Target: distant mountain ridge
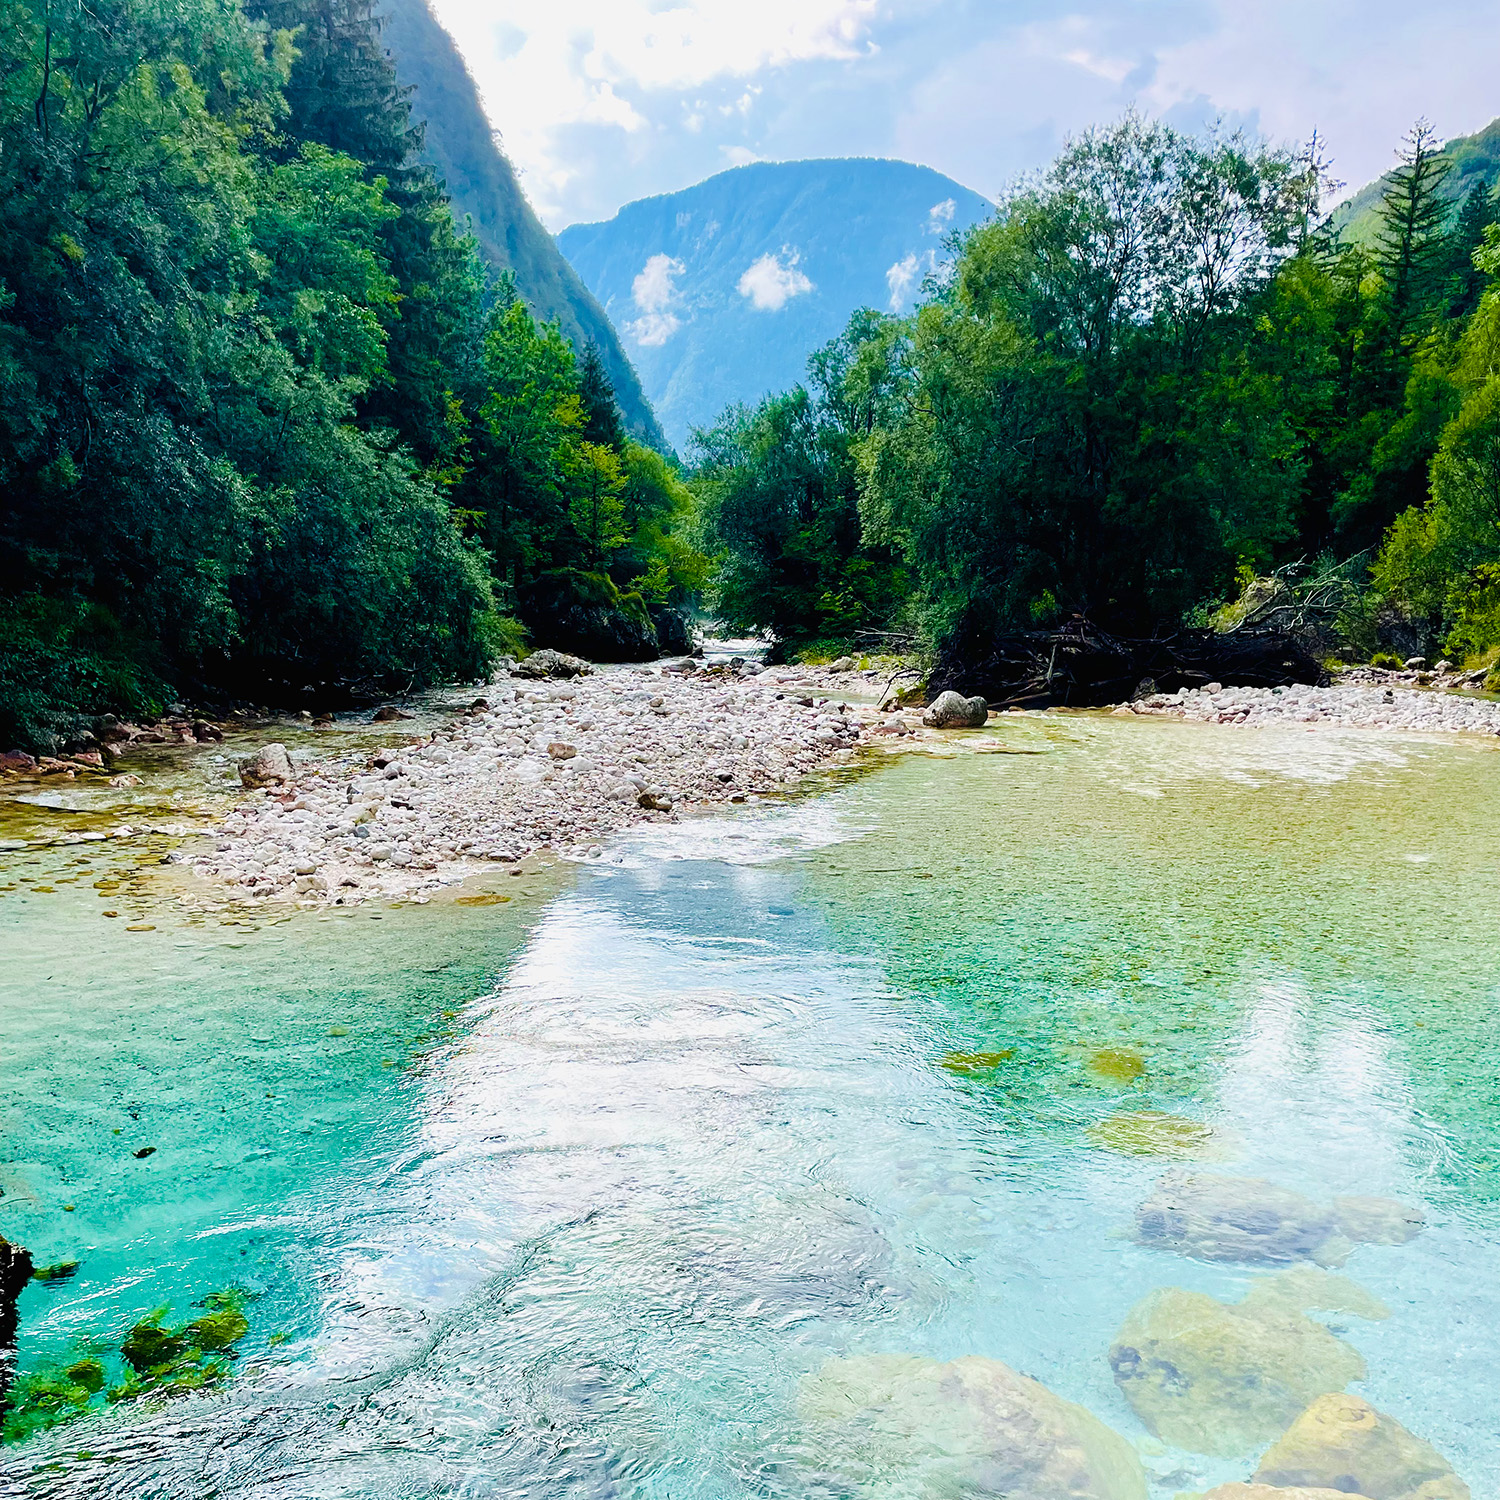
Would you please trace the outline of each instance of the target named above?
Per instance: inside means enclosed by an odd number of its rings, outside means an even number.
[[[498,270],[513,270],[521,294],[538,318],[558,323],[580,352],[589,339],[598,343],[629,431],[652,447],[664,448],[665,439],[636,372],[607,314],[588,290],[531,207],[481,105],[478,90],[454,42],[434,16],[426,0],[382,0],[382,35],[402,84],[412,88],[412,119],[426,126],[426,154],[444,180],[460,229],[468,216],[485,259]]]
[[[930,168],[885,158],[837,158],[738,166],[682,191],[629,203],[609,222],[573,225],[558,235],[558,244],[616,325],[671,442],[681,449],[693,427],[710,424],[731,402],[750,402],[803,380],[808,354],[839,333],[854,310],[867,306],[905,312],[940,259],[945,237],[993,214],[989,200]]]
[[[1500,118],[1475,133],[1450,140],[1443,149],[1451,165],[1439,188],[1441,195],[1457,207],[1475,185],[1493,188],[1500,176]],[[1377,209],[1391,179],[1391,173],[1387,173],[1362,187],[1334,211],[1333,222],[1348,240],[1364,244],[1373,243],[1379,224]]]

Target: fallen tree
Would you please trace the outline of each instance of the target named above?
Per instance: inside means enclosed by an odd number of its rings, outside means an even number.
[[[1103,706],[1158,692],[1202,687],[1214,681],[1224,685],[1266,687],[1326,682],[1325,670],[1294,637],[1278,630],[1241,628],[1228,633],[1184,629],[1167,636],[1139,639],[1115,636],[1080,618],[1054,630],[993,635],[962,627],[943,644],[927,684],[930,699],[947,690],[986,697],[991,707]]]

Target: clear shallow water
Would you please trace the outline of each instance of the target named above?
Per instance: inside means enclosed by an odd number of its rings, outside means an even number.
[[[128,935],[95,916],[89,884],[1,902],[0,1229],[48,1260],[83,1255],[77,1278],[24,1293],[22,1364],[68,1353],[71,1340],[237,1281],[258,1294],[240,1376],[228,1397],[115,1416],[7,1450],[0,1471],[20,1495],[617,1497],[643,1500],[948,1495],[908,1475],[885,1488],[849,1482],[797,1413],[798,1380],[834,1355],[898,1352],[1003,1358],[1139,1442],[1147,1435],[1117,1390],[1105,1354],[1128,1309],[1152,1287],[1177,1285],[1233,1301],[1266,1273],[1147,1250],[1129,1238],[1133,1212],[1171,1161],[1106,1148],[1111,1118],[1157,1111],[1214,1127],[1213,1171],[1271,1178],[1322,1202],[1339,1193],[1383,1193],[1426,1208],[1429,1228],[1406,1246],[1359,1246],[1344,1270],[1391,1307],[1388,1321],[1333,1320],[1370,1366],[1358,1391],[1439,1447],[1480,1497],[1500,1488],[1500,1441],[1493,1418],[1500,1322],[1495,895],[1500,806],[1488,744],[1141,723],[1079,716],[1005,723],[996,743],[1044,754],[909,757],[797,807],[642,833],[616,847],[620,863],[514,882],[533,897],[482,909],[435,906],[249,928],[179,925]],[[1255,1457],[1209,1460],[1145,1442],[1154,1498],[1248,1474]],[[1010,1054],[969,1074],[942,1066],[951,1053]],[[1099,1068],[1099,1052],[1139,1058],[1139,1068]]]

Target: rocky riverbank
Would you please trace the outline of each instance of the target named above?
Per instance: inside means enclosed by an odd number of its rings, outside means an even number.
[[[818,770],[848,762],[862,743],[920,735],[915,715],[876,713],[887,674],[854,670],[736,667],[703,668],[684,662],[537,680],[504,673],[482,691],[468,711],[427,738],[378,751],[323,759],[289,759],[280,746],[267,747],[243,773],[255,787],[220,827],[210,851],[188,856],[214,903],[346,904],[374,897],[427,898],[433,891],[498,864],[514,866],[540,849],[578,858],[601,857],[604,837],[641,821],[671,821],[683,813],[774,793]]]
[[[1115,708],[1114,713],[1173,717],[1209,723],[1259,725],[1297,724],[1387,730],[1500,734],[1500,703],[1442,690],[1442,685],[1416,686],[1414,674],[1376,674],[1368,671],[1326,687],[1240,688],[1210,684],[1204,688],[1168,694],[1154,694]]]

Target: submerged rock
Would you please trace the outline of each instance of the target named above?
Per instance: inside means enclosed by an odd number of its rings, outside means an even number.
[[[1302,1311],[1309,1307],[1331,1308],[1374,1319],[1388,1316],[1385,1308],[1350,1280],[1307,1268],[1259,1284],[1240,1304],[1226,1304],[1204,1294],[1174,1287],[1156,1289],[1130,1311],[1108,1355],[1120,1389],[1147,1428],[1161,1441],[1192,1452],[1228,1457],[1257,1450],[1276,1437],[1314,1398],[1365,1377],[1366,1365],[1360,1354]]]
[[[1184,1496],[1181,1500],[1372,1500],[1370,1497],[1324,1488],[1295,1487],[1291,1488],[1275,1487],[1254,1483],[1234,1482],[1217,1486],[1213,1490],[1193,1496]]]
[[[291,783],[293,776],[293,770],[286,747],[279,743],[271,743],[263,747],[252,757],[240,763],[239,772],[242,784],[248,788],[254,788]]]
[[[988,705],[983,697],[966,698],[954,691],[950,690],[942,693],[928,706],[923,715],[923,723],[929,727],[942,728],[982,727],[988,720]]]
[[[1370,1500],[1470,1500],[1471,1492],[1436,1449],[1357,1395],[1325,1394],[1314,1400],[1264,1456],[1254,1477],[1256,1484],[1286,1487],[1324,1488],[1368,1496]]]
[[[1086,1135],[1094,1145],[1126,1155],[1182,1159],[1220,1159],[1233,1155],[1236,1147],[1235,1138],[1202,1121],[1159,1111],[1140,1111],[1114,1114],[1090,1126]]]
[[[803,1378],[798,1405],[803,1418],[822,1427],[827,1441],[822,1450],[833,1465],[846,1460],[861,1469],[901,1470],[907,1481],[898,1493],[916,1500],[993,1497],[1009,1500],[1146,1500],[1145,1474],[1133,1447],[1089,1412],[995,1360],[970,1355],[947,1363],[909,1355],[889,1354],[829,1360],[818,1373]]]
[[[1403,1243],[1423,1227],[1420,1212],[1392,1200],[1371,1198],[1343,1199],[1333,1208],[1322,1208],[1301,1194],[1262,1179],[1190,1173],[1179,1169],[1165,1175],[1136,1214],[1136,1237],[1140,1243],[1197,1259],[1283,1265],[1309,1261],[1326,1266],[1342,1266],[1357,1240],[1386,1244]]]

